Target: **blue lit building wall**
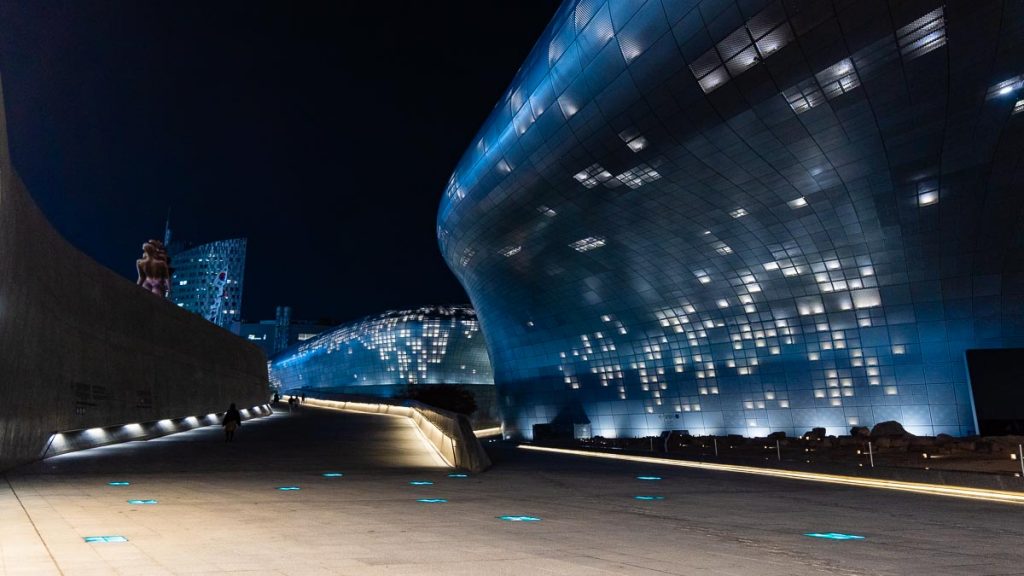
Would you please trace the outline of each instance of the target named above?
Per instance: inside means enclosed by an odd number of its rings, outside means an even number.
[[[454,306],[441,306],[389,312],[344,325],[316,336],[275,356],[269,366],[271,384],[285,391],[299,388],[320,389],[325,391],[387,396],[403,391],[407,385],[432,384],[493,385],[493,376],[486,346],[474,311],[470,307]]]
[[[665,429],[758,435],[778,430],[797,435],[819,425],[834,434],[888,420],[899,420],[914,434],[971,434],[975,428],[964,350],[1018,346],[1024,342],[1022,131],[1024,124],[1024,4],[1014,2],[649,0],[645,2],[569,1],[562,6],[452,174],[440,206],[436,228],[442,253],[470,296],[489,345],[507,432],[530,437],[533,424],[590,421],[593,433],[610,437],[655,434]]]
[[[171,280],[170,301],[225,328],[240,320],[242,300],[247,238],[239,238],[211,242],[172,254],[171,266],[174,270]],[[226,273],[223,281],[218,278],[221,273]]]

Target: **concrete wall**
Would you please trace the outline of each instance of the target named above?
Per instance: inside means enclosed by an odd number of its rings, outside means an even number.
[[[40,457],[53,432],[221,412],[233,401],[243,408],[265,403],[267,387],[266,360],[260,348],[144,290],[97,263],[70,245],[49,225],[11,166],[2,98],[0,94],[0,470]]]

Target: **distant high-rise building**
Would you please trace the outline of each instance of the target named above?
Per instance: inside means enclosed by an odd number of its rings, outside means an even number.
[[[335,328],[335,324],[322,321],[298,320],[292,320],[292,310],[290,306],[277,306],[275,313],[275,318],[256,322],[244,322],[233,323],[229,330],[261,347],[269,359],[288,347],[310,339],[327,330]]]
[[[172,254],[171,266],[174,270],[171,283],[170,300],[179,306],[199,315],[225,328],[240,320],[247,239],[239,238],[211,242]]]

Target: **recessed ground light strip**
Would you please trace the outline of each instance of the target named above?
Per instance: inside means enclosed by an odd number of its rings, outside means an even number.
[[[522,445],[518,447],[528,450],[652,464],[738,473],[862,487],[883,489],[1012,504],[1024,504],[1024,493],[1007,491],[878,479],[820,473],[758,468],[750,466],[670,460],[658,458],[605,453],[568,449]]]

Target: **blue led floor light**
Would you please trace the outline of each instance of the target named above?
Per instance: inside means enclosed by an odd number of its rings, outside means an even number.
[[[130,485],[130,482],[124,481],[113,481],[108,483],[109,486],[126,486]]]
[[[122,536],[115,535],[113,536],[88,536],[83,538],[86,543],[97,543],[120,542],[126,542],[129,540]]]
[[[133,499],[126,501],[130,504],[137,505],[151,505],[159,503],[154,499]]]
[[[663,479],[659,476],[637,476],[636,479],[644,481],[656,481],[661,480]]]
[[[450,478],[467,478],[469,474],[459,473],[448,474],[449,479]]]
[[[635,500],[650,501],[659,500],[663,500],[665,496],[657,496],[643,495],[638,496],[634,496]]]
[[[528,516],[522,516],[507,515],[496,517],[499,519],[504,521],[517,522],[537,522],[542,520],[538,517]]]
[[[408,483],[411,485],[417,486],[426,485],[431,485],[435,484],[431,481],[412,481]]]
[[[294,486],[285,486],[281,487],[278,487],[277,490],[282,491],[296,491],[300,490],[300,487]]]
[[[806,533],[805,536],[817,538],[837,540],[861,540],[866,538],[864,536],[836,533]]]
[[[420,499],[417,499],[417,502],[424,503],[432,504],[437,503],[445,503],[449,501],[447,499],[437,498],[424,498]]]
[[[335,472],[327,472],[322,474],[323,477],[332,478],[343,477],[344,475],[343,473]]]

